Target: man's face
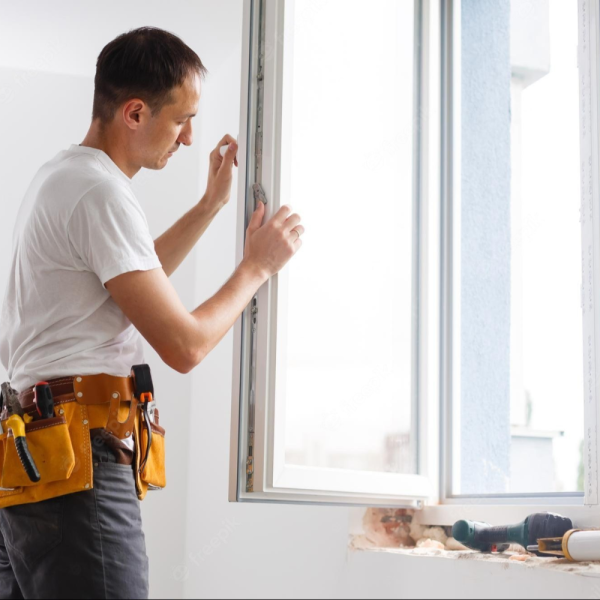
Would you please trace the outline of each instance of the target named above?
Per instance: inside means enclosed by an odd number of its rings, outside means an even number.
[[[192,144],[193,139],[192,128],[192,118],[197,114],[200,97],[200,79],[198,75],[190,75],[181,86],[173,89],[171,93],[173,102],[164,106],[158,115],[149,119],[143,133],[142,148],[143,146],[142,167],[158,170],[164,168],[172,154],[183,144],[188,146]]]

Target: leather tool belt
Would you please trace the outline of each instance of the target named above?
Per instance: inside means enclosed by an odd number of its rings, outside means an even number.
[[[139,394],[134,377],[116,377],[104,374],[64,377],[48,381],[54,402],[54,417],[40,419],[34,401],[34,387],[19,393],[19,403],[23,409],[25,436],[29,450],[40,476],[37,482],[32,481],[23,467],[12,429],[7,428],[7,416],[5,408],[0,415],[2,430],[0,437],[0,508],[33,502],[93,488],[93,475],[92,444],[101,442],[114,450],[118,463],[132,465],[138,498],[143,501],[148,490],[161,489],[166,487],[164,429],[159,424],[159,412],[155,408],[150,416],[144,401],[152,400],[152,394]],[[134,440],[134,452],[121,440],[130,437]]]

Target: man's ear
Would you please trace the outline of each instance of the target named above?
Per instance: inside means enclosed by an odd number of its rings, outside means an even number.
[[[136,129],[143,121],[148,110],[146,103],[139,99],[133,99],[124,104],[122,113],[124,122],[132,129]]]

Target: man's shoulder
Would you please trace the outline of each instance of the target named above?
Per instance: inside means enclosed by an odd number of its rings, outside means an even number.
[[[117,177],[109,176],[90,181],[84,192],[80,193],[72,204],[70,221],[73,216],[77,216],[78,222],[82,219],[89,221],[97,220],[102,221],[109,219],[122,219],[139,221],[140,217],[145,223],[145,216],[142,208],[130,187],[120,181]]]
[[[56,162],[52,161],[46,165],[47,185],[56,187],[60,189],[77,190],[83,193],[100,186],[102,190],[129,193],[129,187],[113,174],[107,171],[93,155],[67,156],[63,160]]]
[[[38,201],[45,205],[55,206],[61,205],[68,209],[73,210],[80,202],[92,203],[116,199],[128,203],[137,202],[131,188],[121,181],[117,177],[94,165],[93,161],[81,160],[77,156],[75,159],[62,162],[47,169],[38,193]]]

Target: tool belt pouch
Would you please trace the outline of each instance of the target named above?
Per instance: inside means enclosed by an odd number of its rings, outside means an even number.
[[[135,433],[135,454],[136,478],[139,498],[143,499],[148,490],[163,489],[166,485],[165,446],[165,429],[159,425],[159,410],[155,410],[155,422],[149,422],[152,431],[151,442],[145,465],[141,467],[147,452],[149,435],[144,414],[139,404]]]
[[[3,489],[35,486],[68,479],[73,471],[75,464],[75,456],[67,421],[66,416],[56,416],[51,418],[36,420],[24,425],[28,447],[41,477],[39,482],[33,482],[28,476],[19,458],[12,432],[4,433],[0,438],[0,443],[2,458],[2,471],[0,481],[0,485]],[[6,432],[4,420],[3,427]]]
[[[103,429],[122,440],[132,432],[134,440],[134,473],[138,499],[143,500],[148,490],[165,488],[164,429],[159,425],[157,409],[152,427],[152,440],[145,467],[140,471],[141,462],[146,454],[147,434],[142,407],[132,395],[130,379],[99,374],[87,376],[76,377],[73,383],[74,390],[54,396],[55,418],[37,419],[25,424],[25,435],[28,447],[40,475],[39,483],[31,481],[19,459],[13,435],[8,433],[5,419],[1,420],[4,433],[0,434],[0,509],[9,506],[34,502],[58,496],[92,489],[94,468],[90,430]],[[26,412],[35,418],[35,408],[28,407]]]

